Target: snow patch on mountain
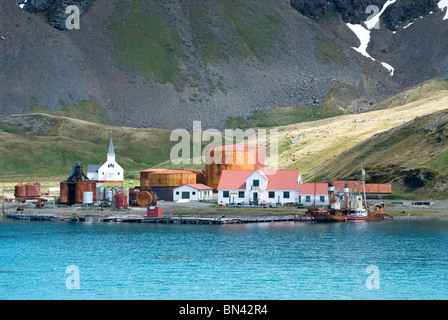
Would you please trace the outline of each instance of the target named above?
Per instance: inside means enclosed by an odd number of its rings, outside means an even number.
[[[442,11],[446,11],[446,13],[443,19],[444,20],[448,20],[448,0],[442,0],[438,2],[438,6]]]
[[[355,34],[358,38],[360,42],[360,46],[357,48],[354,47],[352,48],[360,53],[364,56],[376,61],[367,51],[368,46],[370,42],[371,31],[378,23],[381,16],[387,8],[390,5],[396,2],[396,0],[388,0],[383,6],[382,10],[377,14],[363,23],[367,26],[367,29],[360,24],[353,24],[347,23],[347,25]],[[382,66],[388,70],[390,75],[393,76],[395,69],[390,65],[384,62],[380,62]]]

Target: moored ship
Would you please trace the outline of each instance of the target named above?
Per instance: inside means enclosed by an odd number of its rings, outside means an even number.
[[[334,186],[329,186],[329,193],[330,203],[328,207],[324,208],[318,208],[314,207],[307,210],[306,215],[307,216],[318,222],[353,222],[376,221],[384,220],[386,206],[384,202],[382,202],[371,204],[367,204],[365,189],[365,172],[361,165],[363,189],[363,195],[362,197],[358,185],[356,193],[345,186],[342,193],[336,193]]]

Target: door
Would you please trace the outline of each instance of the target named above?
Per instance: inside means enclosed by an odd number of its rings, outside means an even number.
[[[182,194],[182,199],[190,199],[190,192],[186,191],[187,192],[183,191]]]
[[[259,193],[255,192],[253,194],[253,200],[254,202],[258,202],[258,194]]]

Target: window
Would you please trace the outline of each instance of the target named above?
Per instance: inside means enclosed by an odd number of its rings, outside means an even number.
[[[229,198],[229,191],[223,191],[223,198]]]
[[[306,196],[306,202],[311,202],[311,196]]]
[[[253,180],[253,185],[254,187],[258,187],[259,185],[259,180]]]
[[[176,195],[179,195],[179,191],[176,191]]]
[[[283,194],[283,198],[285,199],[289,199],[290,197],[290,192],[288,191],[284,191]]]
[[[325,202],[325,196],[320,196],[320,202],[323,202],[321,203]]]
[[[193,190],[192,195],[195,195],[197,193],[194,191]]]
[[[245,198],[245,192],[243,191],[239,191],[238,193],[238,197],[241,198]]]
[[[275,198],[275,192],[273,191],[269,191],[268,197],[271,198]]]

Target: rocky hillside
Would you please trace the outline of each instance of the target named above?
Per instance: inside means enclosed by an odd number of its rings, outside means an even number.
[[[387,2],[394,4],[381,16],[382,21],[386,27],[393,31],[397,31],[403,23],[412,21],[438,9],[438,0],[426,0],[422,1],[406,0],[391,1],[381,0],[362,0],[358,1],[342,0],[321,1],[305,0],[291,0],[291,6],[298,10],[301,14],[318,21],[323,17],[331,12],[336,12],[340,14],[342,19],[345,23],[359,24],[367,20],[372,14],[372,12],[377,13],[373,8],[369,10],[369,6],[376,6],[380,11]]]
[[[430,115],[417,118],[400,126],[374,136],[349,149],[324,163],[314,171],[319,172],[320,179],[330,178],[346,180],[360,179],[360,167],[361,161],[366,170],[368,182],[375,183],[392,183],[395,194],[405,194],[416,199],[424,197],[433,198],[445,198],[448,190],[448,172],[446,164],[448,159],[448,110],[444,110]]]
[[[245,118],[257,112],[293,106],[320,107],[330,95],[344,97],[332,104],[345,113],[364,111],[402,89],[432,78],[444,78],[448,76],[447,41],[448,21],[443,20],[445,13],[438,6],[438,1],[358,1],[358,6],[342,0],[326,1],[293,0],[289,1],[263,0],[254,1],[232,0],[189,1],[175,0],[57,0],[0,0],[0,116],[37,111],[51,113],[55,110],[63,114],[66,110],[80,118],[92,119],[92,109],[96,119],[118,126],[191,129],[193,120],[201,120],[203,127],[223,129],[228,117]],[[388,3],[381,17],[381,27],[371,31],[367,51],[374,61],[354,50],[360,46],[360,39],[346,24],[362,24],[372,13],[366,13],[366,6],[373,4],[381,9]],[[80,29],[64,30],[66,5],[77,5],[81,11]],[[393,76],[379,61],[394,67]]]

